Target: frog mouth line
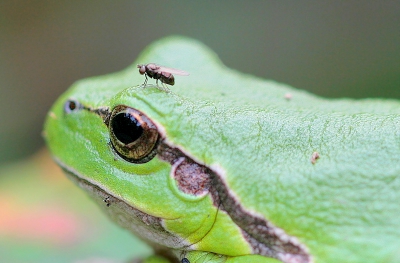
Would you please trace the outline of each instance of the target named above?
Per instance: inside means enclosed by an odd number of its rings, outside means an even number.
[[[171,256],[166,247],[178,248],[187,247],[191,244],[186,243],[182,238],[170,232],[164,228],[163,223],[165,219],[150,215],[134,207],[123,200],[110,194],[104,189],[79,174],[76,170],[72,169],[56,158],[54,159],[68,177],[77,185],[94,198],[97,202],[109,216],[121,226],[131,231],[135,235],[141,238],[154,248],[157,254],[163,255],[170,258]],[[154,241],[154,233],[166,242],[163,246]]]
[[[57,159],[54,159],[57,163],[62,169],[65,174],[75,183],[80,187],[86,190],[90,190],[98,196],[102,198],[105,206],[109,207],[118,202],[122,202],[128,206],[133,210],[137,211],[143,217],[150,217],[152,222],[158,222],[162,220],[162,218],[153,216],[146,213],[130,205],[123,200],[114,196],[110,194],[104,189],[89,180],[86,179],[82,176],[75,170],[68,167],[62,162]]]

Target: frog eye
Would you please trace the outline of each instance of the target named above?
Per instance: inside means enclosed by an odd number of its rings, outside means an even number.
[[[112,110],[109,122],[109,128],[111,143],[116,152],[124,159],[133,163],[144,163],[149,161],[156,155],[156,151],[159,135],[156,125],[143,113],[135,109],[123,105],[119,105]]]

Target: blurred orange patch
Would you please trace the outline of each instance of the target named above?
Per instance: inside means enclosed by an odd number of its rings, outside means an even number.
[[[43,206],[29,207],[23,206],[17,203],[11,198],[8,196],[0,195],[0,205],[1,209],[0,222],[0,235],[9,237],[15,239],[20,239],[24,241],[33,242],[31,241],[44,242],[59,246],[64,246],[75,242],[80,239],[81,233],[83,227],[78,219],[74,214],[63,211],[55,207],[41,207]]]

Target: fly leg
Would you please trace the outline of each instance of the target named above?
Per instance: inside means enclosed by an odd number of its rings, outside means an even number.
[[[163,90],[168,93],[170,92],[170,91],[166,84],[162,82]]]

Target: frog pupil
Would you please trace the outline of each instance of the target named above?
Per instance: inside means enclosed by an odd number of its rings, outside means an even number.
[[[134,116],[130,114],[125,112],[126,113],[121,113],[116,115],[112,120],[112,123],[111,123],[115,137],[120,141],[125,144],[128,144],[133,142],[137,140],[143,133],[143,129],[140,123]]]

